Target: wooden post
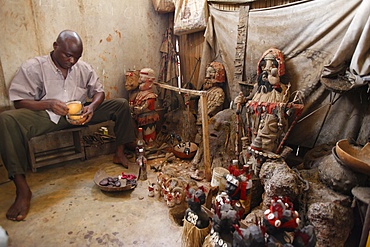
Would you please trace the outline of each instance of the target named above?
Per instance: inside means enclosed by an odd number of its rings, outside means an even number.
[[[204,155],[203,153],[205,172],[205,177],[208,182],[212,181],[211,180],[212,175],[210,158],[209,145],[208,121],[207,106],[207,95],[203,93],[200,97],[200,102],[202,113],[201,112],[202,122],[202,129],[203,141]]]

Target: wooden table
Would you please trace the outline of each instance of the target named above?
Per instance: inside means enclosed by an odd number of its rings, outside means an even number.
[[[75,127],[67,129],[52,132],[42,135],[31,138],[28,142],[29,155],[32,171],[35,172],[37,168],[66,161],[77,159],[85,160],[85,153],[83,143],[82,133],[81,130],[86,127]]]

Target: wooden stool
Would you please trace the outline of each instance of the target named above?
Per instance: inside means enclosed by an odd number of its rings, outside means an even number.
[[[37,168],[58,163],[71,160],[78,159],[85,160],[85,152],[83,144],[82,132],[80,131],[85,127],[73,127],[75,128],[66,129],[52,132],[42,135],[31,138],[28,142],[29,153],[29,157],[31,165],[32,171],[35,172]]]
[[[352,193],[359,209],[360,216],[363,224],[359,247],[363,247],[368,246],[366,242],[368,238],[370,230],[370,187],[355,187],[352,189]],[[361,210],[361,208],[359,204],[361,204],[364,206],[364,210]]]

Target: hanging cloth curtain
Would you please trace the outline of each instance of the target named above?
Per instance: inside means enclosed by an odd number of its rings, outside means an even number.
[[[338,76],[347,82],[347,89],[364,85],[370,81],[370,58],[369,54],[370,50],[370,1],[363,0],[361,4],[357,9],[356,13],[346,32],[344,37],[333,58],[329,64],[325,66],[322,74],[323,80],[322,80],[328,87],[336,87],[335,83],[339,83],[340,80],[324,80],[327,78],[337,78]]]

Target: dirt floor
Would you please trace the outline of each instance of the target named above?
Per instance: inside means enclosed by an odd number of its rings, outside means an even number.
[[[117,176],[122,173],[138,175],[138,169],[135,165],[131,165],[128,170],[112,163],[112,155],[104,155],[85,161],[77,160],[41,168],[35,173],[31,172],[27,175],[28,181],[33,193],[30,212],[25,220],[21,222],[8,221],[5,216],[7,210],[14,201],[15,187],[12,182],[3,182],[0,186],[1,199],[0,204],[0,224],[9,234],[9,247],[32,246],[153,246],[181,246],[181,234],[182,228],[169,214],[169,208],[160,196],[148,197],[148,181],[156,183],[157,173],[149,169],[147,181],[138,181],[136,188],[127,191],[113,192],[102,191],[94,182],[94,176],[101,167],[108,175]],[[150,164],[156,163],[158,160],[150,160]]]

